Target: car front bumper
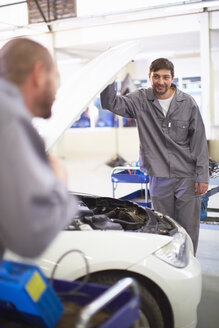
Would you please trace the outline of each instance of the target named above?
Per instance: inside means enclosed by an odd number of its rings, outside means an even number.
[[[197,259],[191,255],[190,256],[189,264],[184,268],[176,268],[164,262],[152,255],[129,268],[130,271],[140,273],[153,281],[160,287],[167,297],[170,303],[173,312],[174,324],[174,328],[195,328],[197,324],[197,308],[201,298],[201,288],[202,284],[201,273],[201,268]],[[149,271],[151,267],[153,270]]]

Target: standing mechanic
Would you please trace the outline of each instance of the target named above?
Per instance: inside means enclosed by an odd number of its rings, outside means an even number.
[[[75,199],[70,198],[65,185],[66,179],[66,172],[63,164],[55,158],[48,158],[42,139],[32,125],[33,116],[48,118],[51,114],[51,109],[56,93],[57,70],[52,58],[46,48],[36,42],[23,38],[17,38],[6,43],[0,51],[0,155],[0,249],[0,260],[3,256],[4,250],[8,249],[22,256],[31,257],[38,256],[48,245],[58,232],[70,222],[76,211],[76,204]]]
[[[101,99],[102,107],[122,116],[136,119],[140,141],[140,155],[142,167],[146,169],[147,173],[150,177],[149,183],[149,187],[154,209],[172,217],[184,227],[191,237],[196,252],[198,242],[201,202],[201,195],[207,191],[208,187],[208,168],[209,164],[207,144],[204,125],[200,113],[199,109],[194,99],[189,95],[181,91],[173,84],[174,72],[174,66],[172,62],[164,58],[158,58],[151,63],[149,73],[149,77],[152,88],[144,89],[140,89],[125,96],[117,96],[114,84],[109,85],[101,94]]]

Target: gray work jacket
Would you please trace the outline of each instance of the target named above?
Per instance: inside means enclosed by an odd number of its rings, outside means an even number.
[[[16,86],[2,79],[0,79],[0,160],[0,260],[6,248],[22,256],[31,257],[38,256],[49,244],[59,231],[70,223],[77,210],[77,206],[75,200],[71,198],[64,184],[56,178],[50,167],[46,153],[43,141],[32,125],[32,117],[25,106],[22,95]]]
[[[181,91],[174,85],[172,85],[175,89],[175,93],[166,117],[164,115],[158,100],[154,94],[152,88],[144,89],[140,89],[125,96],[118,96],[115,87],[115,82],[106,88],[101,94],[101,100],[102,108],[110,110],[114,113],[122,116],[136,119],[140,141],[140,150],[142,163],[149,175],[159,177],[188,177],[195,178],[197,182],[208,182],[208,170],[209,164],[207,144],[204,125],[197,105],[194,99],[189,95]]]

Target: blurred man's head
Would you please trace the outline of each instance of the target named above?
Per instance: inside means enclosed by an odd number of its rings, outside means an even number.
[[[172,62],[165,58],[158,58],[151,63],[149,70],[149,76],[151,84],[155,94],[158,98],[168,98],[170,95],[170,90],[171,86],[174,76],[174,66]]]
[[[54,101],[57,89],[57,72],[56,67],[51,56],[46,48],[37,42],[24,38],[16,38],[6,43],[0,51],[0,77],[4,78],[18,86],[23,95],[26,106],[34,116],[46,118],[51,117],[51,108]]]

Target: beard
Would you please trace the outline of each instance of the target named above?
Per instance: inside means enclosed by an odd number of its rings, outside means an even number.
[[[170,88],[170,87],[165,85],[165,86],[160,87],[160,86],[156,84],[152,86],[153,89],[155,94],[159,95],[163,95],[167,93]]]
[[[50,89],[48,85],[41,94],[42,95],[39,95],[36,101],[34,113],[35,113],[35,116],[47,119],[51,117],[52,110],[52,106],[55,99],[55,96],[51,89]]]

